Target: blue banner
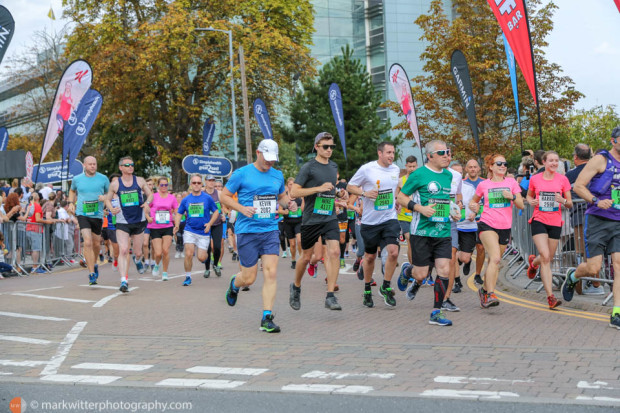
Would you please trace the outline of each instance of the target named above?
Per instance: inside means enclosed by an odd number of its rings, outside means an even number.
[[[345,131],[343,115],[342,98],[340,90],[336,83],[332,83],[329,89],[328,95],[329,97],[329,101],[334,119],[337,129],[340,140],[342,146],[345,159],[347,159],[346,150],[345,135]]]
[[[1,62],[10,43],[15,29],[15,23],[13,18],[11,14],[6,7],[0,5],[0,62]]]
[[[81,162],[76,160],[70,166],[67,177],[67,164],[65,163],[63,168],[61,161],[49,162],[34,166],[33,171],[33,176],[38,175],[38,183],[43,183],[43,184],[60,182],[65,179],[68,180],[72,180],[74,176],[83,173],[83,166]]]
[[[232,173],[233,169],[231,161],[225,158],[196,155],[187,155],[182,162],[182,169],[188,174],[197,173],[206,175],[209,174],[220,177],[227,177]]]
[[[270,119],[265,103],[259,98],[253,102],[254,113],[257,121],[265,139],[273,139],[273,135],[271,126]]]
[[[76,110],[71,113],[64,130],[63,147],[63,161],[69,157],[68,164],[75,160],[89,133],[97,117],[102,105],[103,100],[101,95],[96,89],[89,89],[80,102]]]
[[[8,146],[9,136],[7,129],[4,127],[0,127],[0,151],[2,151],[6,150],[7,146]]]
[[[203,144],[202,155],[209,155],[210,149],[213,139],[215,131],[215,122],[210,116],[205,122],[203,129]]]
[[[518,93],[517,80],[516,63],[514,55],[510,46],[506,38],[503,34],[503,39],[505,48],[512,86],[514,99],[516,108],[517,117],[519,125],[521,124],[520,117],[519,106]]]

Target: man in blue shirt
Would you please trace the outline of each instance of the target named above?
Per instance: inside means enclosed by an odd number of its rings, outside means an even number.
[[[220,198],[223,205],[239,212],[235,225],[239,261],[242,269],[240,273],[232,277],[226,295],[227,302],[231,307],[236,304],[239,289],[253,284],[256,280],[258,259],[261,257],[264,277],[263,296],[263,314],[260,330],[270,333],[280,332],[280,327],[274,324],[272,311],[276,293],[276,273],[279,254],[278,205],[293,211],[297,210],[297,204],[290,201],[285,192],[284,178],[282,172],[272,168],[278,158],[278,145],[274,140],[266,139],[261,141],[256,151],[257,157],[256,161],[235,171],[221,193]],[[232,198],[236,192],[238,196],[238,202]]]

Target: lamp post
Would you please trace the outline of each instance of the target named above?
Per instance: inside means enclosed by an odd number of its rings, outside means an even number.
[[[228,34],[229,42],[230,75],[230,83],[232,103],[231,102],[232,118],[233,131],[234,153],[234,158],[237,163],[238,159],[238,149],[236,121],[236,113],[235,96],[233,78],[233,52],[232,35],[232,31],[230,30],[215,29],[215,28],[210,27],[208,28],[195,28],[194,31],[214,31],[226,33]]]

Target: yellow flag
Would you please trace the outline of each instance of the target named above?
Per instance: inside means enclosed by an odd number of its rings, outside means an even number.
[[[51,6],[47,16],[52,20],[56,20],[52,7]]]

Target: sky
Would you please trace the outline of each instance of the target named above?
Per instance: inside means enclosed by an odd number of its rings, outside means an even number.
[[[586,95],[576,105],[578,109],[589,109],[598,105],[616,105],[616,111],[620,112],[620,14],[613,0],[556,0],[557,9],[554,18],[554,29],[551,35],[547,38],[549,46],[546,50],[548,60],[560,65],[564,74],[572,78],[576,89]],[[66,22],[61,19],[62,11],[62,0],[0,0],[0,3],[10,10],[16,22],[16,29],[12,41],[4,58],[5,63],[10,56],[23,52],[32,41],[34,31],[46,29],[50,32],[54,29],[59,30]],[[52,22],[47,16],[51,6],[54,11],[57,20]],[[0,75],[5,73],[0,66]]]

